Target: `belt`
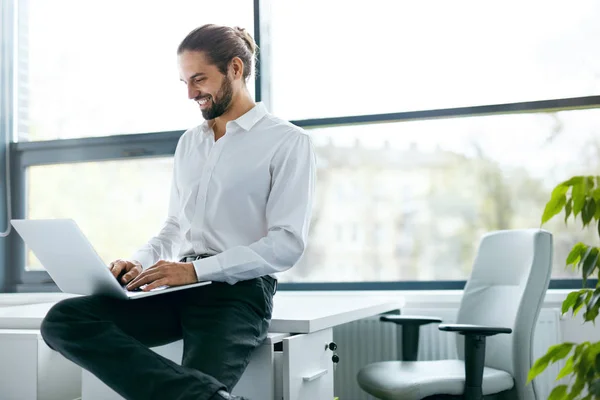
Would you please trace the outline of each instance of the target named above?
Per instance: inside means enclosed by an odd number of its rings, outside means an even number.
[[[202,253],[204,254],[195,255],[191,255],[185,256],[181,258],[180,262],[192,262],[200,259],[207,258],[213,256],[213,254],[212,254]]]
[[[278,283],[277,279],[274,278],[268,275],[263,275],[265,276],[260,277],[271,284],[273,288],[272,294],[275,295],[277,291],[277,283]]]

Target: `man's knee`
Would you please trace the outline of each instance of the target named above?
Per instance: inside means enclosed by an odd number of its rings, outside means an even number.
[[[70,324],[77,316],[77,311],[80,307],[82,298],[69,298],[56,303],[48,312],[41,323],[40,330],[42,337],[48,346],[54,349],[53,344],[64,334],[66,329],[69,329]]]

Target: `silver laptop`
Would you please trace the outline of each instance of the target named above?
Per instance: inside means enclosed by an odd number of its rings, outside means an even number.
[[[102,260],[73,219],[43,219],[41,220],[11,220],[12,224],[24,241],[32,250],[59,288],[66,293],[89,295],[103,295],[123,299],[136,299],[154,295],[211,284],[209,280],[187,285],[171,287],[161,287],[147,292],[141,291],[129,291],[123,287],[111,273],[106,263]]]

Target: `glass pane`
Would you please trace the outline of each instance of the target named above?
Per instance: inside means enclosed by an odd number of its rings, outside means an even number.
[[[600,94],[600,52],[593,51],[600,36],[600,1],[584,0],[572,6],[556,1],[516,1],[488,2],[475,0],[439,1],[415,1],[375,0],[367,3],[342,0],[295,0],[291,1],[273,1],[271,32],[273,64],[271,69],[272,111],[279,116],[288,119],[302,119],[469,106],[583,96]]]
[[[208,1],[204,0],[147,1],[143,0],[110,0],[95,2],[75,0],[28,0],[21,3],[19,28],[21,32],[19,78],[20,118],[28,127],[25,132],[18,132],[22,140],[42,140],[175,130],[183,130],[200,124],[203,120],[196,104],[187,98],[187,87],[179,79],[176,52],[178,45],[191,30],[205,23],[212,23],[243,27],[253,33],[253,0]],[[254,94],[254,84],[252,80],[248,90]]]
[[[388,281],[411,280],[463,280],[468,277],[481,235],[492,230],[519,228],[539,228],[543,210],[553,188],[559,183],[576,174],[600,175],[600,109],[548,113],[476,117],[328,128],[311,130],[319,161],[317,196],[308,249],[301,263],[282,275],[283,281]],[[598,238],[595,226],[583,231],[580,223],[569,222],[568,227],[559,215],[542,227],[554,234],[554,279],[581,276],[565,270],[566,255],[576,242],[596,243]]]
[[[29,167],[28,172],[28,218],[34,219],[49,218],[71,218],[75,220],[101,257],[107,264],[118,258],[128,258],[154,235],[158,232],[167,216],[168,202],[172,173],[172,157],[137,160],[116,161]],[[41,265],[32,252],[28,252],[26,265],[28,269],[42,269]]]

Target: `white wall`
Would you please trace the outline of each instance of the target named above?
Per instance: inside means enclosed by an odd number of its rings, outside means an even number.
[[[561,329],[563,341],[579,343],[586,341],[590,341],[595,342],[600,341],[600,316],[597,320],[596,326],[590,322],[584,323],[582,312],[580,312],[577,316],[573,317],[569,314],[565,314],[562,318],[561,323]]]

